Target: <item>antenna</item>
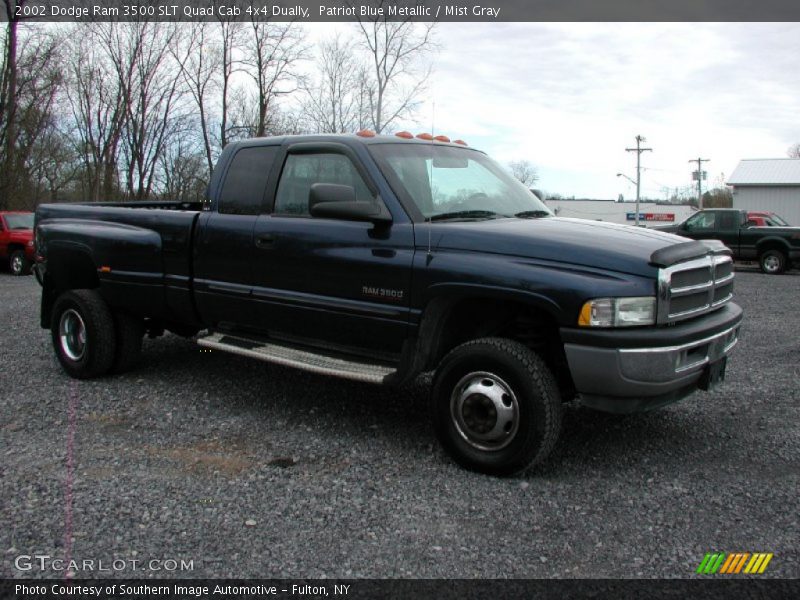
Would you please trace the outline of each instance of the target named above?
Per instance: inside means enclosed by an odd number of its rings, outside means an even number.
[[[431,195],[431,204],[433,207],[433,171],[434,153],[433,148],[435,132],[435,99],[432,103],[431,132],[430,148],[431,152],[431,160],[429,176],[429,188]],[[429,264],[432,259],[431,244],[432,217],[428,216],[428,236],[427,263]]]

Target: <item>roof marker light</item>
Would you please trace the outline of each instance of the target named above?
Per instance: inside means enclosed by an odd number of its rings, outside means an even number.
[[[422,140],[431,141],[435,138],[429,133],[421,133],[416,136],[417,138]]]
[[[450,138],[444,135],[438,135],[434,137],[434,140],[441,142],[449,143],[450,142]]]
[[[465,146],[468,146],[468,144],[464,141],[460,139],[458,139],[453,141],[453,143]]]
[[[397,132],[395,135],[400,138],[407,139],[413,139],[413,134],[407,131],[400,131],[402,132]]]
[[[360,137],[371,138],[376,136],[375,132],[371,130],[366,129],[362,129],[355,134]]]

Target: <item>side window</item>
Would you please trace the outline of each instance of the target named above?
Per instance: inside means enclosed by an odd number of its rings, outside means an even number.
[[[318,153],[316,154],[289,154],[286,160],[276,194],[274,213],[280,215],[309,216],[308,202],[311,186],[316,183],[328,183],[353,186],[357,201],[376,201],[366,184],[348,157],[335,153]]]
[[[716,213],[712,212],[703,212],[695,215],[686,221],[686,231],[706,231],[714,229]]]
[[[236,152],[227,171],[220,195],[218,212],[227,214],[250,215],[258,215],[261,211],[261,207],[270,170],[280,146],[262,146],[258,147],[242,148]]]

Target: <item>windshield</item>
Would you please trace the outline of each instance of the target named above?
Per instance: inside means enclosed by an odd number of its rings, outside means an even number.
[[[551,216],[550,210],[517,180],[484,154],[467,148],[435,145],[386,143],[370,145],[370,149],[377,159],[387,178],[400,184],[426,219],[439,220],[450,218],[476,219],[518,216],[523,217]]]
[[[6,214],[5,219],[9,230],[26,230],[33,229],[34,219],[33,213],[28,214]]]

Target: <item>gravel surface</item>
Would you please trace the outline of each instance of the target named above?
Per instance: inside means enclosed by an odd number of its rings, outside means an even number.
[[[427,380],[396,391],[321,377],[220,353],[202,352],[193,342],[172,336],[145,342],[145,356],[135,372],[83,383],[67,378],[55,360],[48,333],[38,327],[39,288],[34,279],[0,274],[0,490],[0,576],[59,576],[60,572],[17,571],[14,559],[23,554],[100,561],[127,561],[125,571],[82,571],[79,576],[310,577],[690,577],[706,551],[775,552],[765,576],[800,577],[798,490],[800,486],[800,326],[798,273],[768,277],[752,269],[740,269],[736,293],[747,314],[742,339],[729,361],[726,383],[719,389],[645,415],[610,417],[571,404],[566,407],[561,439],[548,462],[522,479],[498,479],[466,472],[450,461],[437,446],[426,417]],[[193,571],[172,571],[168,562],[146,569],[152,559],[193,561]],[[70,405],[75,429],[70,452]]]

